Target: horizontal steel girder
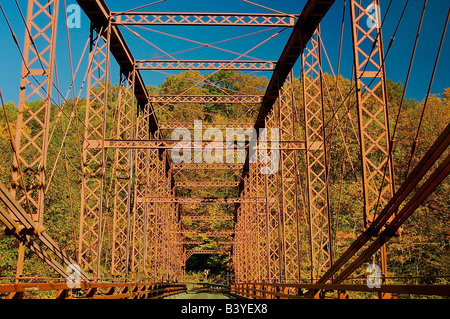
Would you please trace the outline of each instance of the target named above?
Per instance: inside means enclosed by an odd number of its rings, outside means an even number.
[[[275,61],[240,61],[208,60],[138,60],[136,63],[136,68],[140,70],[231,70],[254,71],[272,71],[275,67]]]
[[[233,243],[234,242],[226,239],[216,239],[214,240],[186,240],[178,243],[178,244],[189,245],[198,245],[214,243],[222,245],[232,245]]]
[[[253,123],[215,123],[203,122],[202,125],[202,130],[204,130],[210,128],[216,128],[220,129],[235,128],[233,129],[239,128],[246,129],[253,128]],[[167,122],[163,123],[160,123],[160,126],[159,126],[161,130],[172,130],[176,128],[182,127],[188,129],[188,130],[192,130],[195,128],[195,124],[191,122]]]
[[[181,234],[185,237],[230,237],[236,232],[233,230],[229,230],[211,231],[207,231],[187,230],[182,230],[180,231],[175,231],[177,232],[181,232]]]
[[[186,290],[186,285],[179,283],[158,283],[152,282],[130,283],[89,283],[81,281],[78,285],[79,289],[86,295],[80,298],[99,299],[120,299],[136,297],[143,298],[154,298],[156,295],[161,297],[182,292]],[[15,284],[4,284],[0,285],[0,293],[36,291],[56,291],[56,299],[63,299],[70,298],[70,288],[67,283],[17,283]],[[104,293],[105,289],[108,293]]]
[[[225,181],[201,181],[203,182],[197,181],[176,181],[175,184],[176,187],[187,187],[185,188],[192,187],[200,187],[204,188],[209,187],[238,187],[240,183],[241,182]]]
[[[168,149],[173,148],[176,146],[181,146],[181,141],[177,140],[117,140],[109,139],[104,141],[103,146],[104,148],[121,149]],[[279,150],[305,150],[305,141],[279,141]],[[206,147],[211,147],[211,144],[218,147],[221,145],[223,150],[230,149],[236,149],[234,143],[207,141],[201,141],[201,147],[202,151]],[[86,147],[90,149],[95,148],[101,148],[102,144],[102,140],[87,140],[88,146]],[[183,145],[183,148],[190,148],[194,151],[197,147],[196,142],[192,141],[189,145]],[[271,143],[267,141],[267,147],[271,149]],[[266,149],[260,145],[257,149]],[[246,150],[249,147],[245,147]],[[315,149],[312,146],[311,149]]]
[[[410,284],[390,284],[382,285],[381,288],[370,288],[365,284],[285,284],[248,282],[250,283],[237,283],[232,285],[231,292],[232,292],[244,295],[249,295],[253,297],[258,297],[255,292],[266,294],[264,297],[260,295],[259,298],[268,298],[269,294],[273,299],[273,296],[296,299],[303,299],[305,296],[296,292],[292,294],[287,293],[282,291],[291,291],[307,289],[313,290],[344,291],[353,291],[379,293],[413,294],[430,295],[450,296],[450,285],[438,285],[434,284],[430,285]]]
[[[217,128],[222,130],[225,129],[237,129],[237,128],[246,130],[247,129],[253,128],[253,123],[213,123],[203,122],[202,125],[202,130],[205,130],[211,128]],[[161,131],[162,130],[171,130],[182,127],[187,129],[190,130],[194,130],[195,128],[195,124],[191,122],[177,122],[179,123],[172,122],[170,122],[165,123],[160,123],[159,127]]]
[[[265,203],[265,197],[253,198],[230,197],[216,198],[206,198],[184,197],[149,197],[145,198],[139,197],[135,200],[138,202],[157,203],[168,203],[191,204],[234,204],[246,202],[253,203],[258,202]]]
[[[173,170],[180,170],[178,171],[187,170],[239,170],[243,168],[243,164],[239,163],[182,163],[180,164],[173,164],[172,167]]]
[[[218,215],[214,216],[210,215],[184,215],[186,216],[181,216],[180,218],[183,222],[184,220],[191,221],[214,221],[233,220],[234,218],[234,216],[230,215]]]
[[[153,103],[197,103],[199,104],[204,103],[208,103],[241,104],[259,104],[262,100],[262,96],[254,95],[151,95],[149,100]]]
[[[113,19],[113,23],[117,25],[178,25],[201,26],[248,26],[271,27],[294,27],[297,18],[294,15],[282,14],[226,13],[161,13],[131,12],[124,13],[118,12],[114,12],[115,19]]]

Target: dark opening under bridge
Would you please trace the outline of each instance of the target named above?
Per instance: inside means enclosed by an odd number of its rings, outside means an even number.
[[[14,132],[8,125],[13,155],[11,189],[0,183],[0,217],[6,233],[19,241],[16,276],[11,283],[0,284],[0,293],[9,298],[22,298],[36,291],[54,291],[56,298],[158,298],[185,291],[186,259],[195,254],[218,254],[230,257],[231,293],[251,298],[348,298],[352,292],[372,292],[383,298],[406,294],[450,296],[450,290],[447,284],[406,284],[389,277],[386,243],[401,232],[402,225],[449,174],[450,125],[446,127],[416,165],[409,168],[403,184],[394,186],[393,152],[395,133],[391,132],[382,30],[372,9],[379,1],[351,0],[343,2],[350,7],[350,30],[352,37],[354,80],[348,93],[334,89],[335,101],[325,100],[324,93],[330,84],[324,80],[322,61],[327,56],[320,34],[320,23],[335,2],[331,0],[308,0],[301,14],[169,13],[136,11],[112,12],[104,0],[76,0],[91,22],[86,87],[85,120],[77,128],[81,136],[80,170],[81,206],[79,211],[76,255],[68,254],[47,231],[45,197],[54,173],[48,165],[49,142],[55,130],[49,125],[57,105],[63,117],[68,111],[72,127],[79,116],[55,101],[54,94],[60,95],[56,75],[56,34],[62,0],[29,0],[27,14],[17,122]],[[167,53],[168,59],[135,59],[122,32],[126,30],[150,44],[149,40],[129,28],[139,26],[201,26],[283,28],[291,32],[276,62],[248,57],[249,51],[232,60],[179,60]],[[255,114],[253,122],[214,123],[204,121],[201,133],[212,128],[279,129],[279,142],[267,142],[269,153],[278,159],[278,170],[263,174],[263,163],[250,157],[249,140],[241,141],[242,161],[237,163],[200,161],[176,163],[170,153],[179,142],[170,138],[170,131],[180,127],[193,131],[194,123],[183,123],[182,119],[161,120],[158,116],[168,105],[207,104],[240,105]],[[362,229],[340,252],[336,251],[337,231],[332,222],[336,217],[330,208],[330,127],[342,138],[346,156],[350,153],[347,137],[339,123],[349,118],[352,107],[357,113],[358,127],[353,126],[361,168]],[[224,91],[217,95],[193,94],[187,89],[175,94],[149,93],[141,73],[147,70],[173,71],[212,70],[262,71],[271,73],[264,95],[234,94]],[[40,278],[24,272],[27,251],[34,253],[58,274],[60,278]],[[352,276],[359,269],[364,269],[376,257],[381,285],[373,288],[364,281],[356,283]],[[185,197],[180,195],[180,189],[216,189],[236,188],[238,196]],[[121,74],[115,113],[110,112],[111,63],[117,63]],[[196,171],[227,171],[232,175],[226,180],[182,178],[184,173]],[[185,204],[195,208],[207,204],[221,206],[222,214],[187,214],[179,208]],[[186,229],[186,222],[226,222],[231,226],[220,229]],[[193,153],[211,144],[200,142],[195,139],[184,145]],[[295,83],[293,69],[300,65],[301,82]],[[213,237],[217,248],[203,247]],[[36,98],[44,102],[37,107],[31,105]],[[234,150],[239,141],[224,145]],[[354,104],[343,104],[350,96]],[[207,82],[207,75],[197,82]]]

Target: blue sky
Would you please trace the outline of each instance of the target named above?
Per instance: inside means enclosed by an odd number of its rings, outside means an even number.
[[[406,97],[422,100],[426,93],[443,27],[450,1],[429,0],[409,85]],[[149,26],[153,31],[144,30],[134,27],[130,27],[163,51],[171,54],[178,51],[191,49],[199,45],[154,32],[163,32],[208,44],[265,29],[254,27],[241,27]],[[386,60],[387,77],[404,83],[423,2],[422,0],[410,0],[405,16],[401,24],[392,48]],[[18,102],[21,60],[4,18],[0,15],[0,87],[6,101]],[[158,12],[216,12],[271,13],[273,12],[240,0],[218,0],[202,1],[168,0],[142,10]],[[248,55],[265,60],[277,60],[290,34],[290,29],[286,29],[272,39],[253,50],[251,49],[281,29],[260,33],[237,40],[216,44],[220,48],[242,54],[250,50]],[[343,5],[343,0],[337,0],[321,25],[323,42],[336,71]],[[63,1],[61,5],[56,52],[59,84],[61,92],[66,95],[70,82],[70,74]],[[448,30],[431,93],[440,94],[446,87],[450,87],[450,30]],[[89,34],[89,22],[82,12],[81,28],[69,30],[74,67],[77,65]],[[127,29],[121,28],[126,40],[136,59],[155,58],[163,53],[135,36]],[[351,77],[352,61],[352,53],[348,6],[345,14],[344,45],[340,73],[346,77]],[[176,59],[236,59],[237,55],[209,48],[203,48],[176,55]],[[386,48],[392,35],[406,0],[393,0],[383,30],[384,43]],[[299,14],[307,0],[280,0],[276,1],[264,0],[253,0],[259,4],[286,13]],[[25,29],[14,0],[1,1],[16,35],[22,45]],[[147,3],[140,0],[105,0],[112,11],[121,11],[137,7]],[[159,85],[164,79],[166,74],[150,71],[143,71],[143,78],[147,85]],[[88,63],[85,55],[76,79],[76,88],[80,87]],[[117,64],[111,63],[112,82],[117,82],[119,78]],[[381,10],[384,16],[389,0],[380,0]],[[21,8],[25,13],[27,0],[19,0]],[[324,57],[323,62],[325,71],[331,72]],[[295,65],[294,74],[298,76],[301,66]],[[267,71],[254,74],[271,76]],[[68,6],[76,1],[66,0]]]

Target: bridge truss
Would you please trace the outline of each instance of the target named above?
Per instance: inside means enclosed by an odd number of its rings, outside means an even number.
[[[77,256],[70,256],[46,233],[44,199],[49,177],[47,163],[54,84],[56,35],[60,0],[28,0],[27,25],[30,35],[25,37],[17,129],[13,140],[14,158],[11,189],[1,186],[0,217],[9,234],[20,242],[15,283],[0,286],[0,293],[9,292],[8,298],[20,298],[32,288],[57,291],[57,298],[69,298],[72,292],[66,284],[24,283],[25,249],[29,249],[65,279],[76,273],[86,298],[162,297],[185,290],[183,279],[187,259],[195,254],[226,254],[231,256],[233,280],[231,292],[252,298],[323,298],[333,290],[338,298],[348,298],[348,291],[377,292],[381,298],[389,298],[394,294],[450,295],[449,286],[392,284],[388,282],[386,242],[397,234],[403,223],[449,173],[449,157],[443,158],[450,142],[450,127],[444,131],[400,187],[396,187],[393,180],[392,135],[390,131],[382,30],[374,22],[371,28],[365,22],[373,17],[370,4],[379,5],[378,0],[349,0],[354,59],[354,92],[359,126],[354,129],[359,144],[362,173],[363,230],[342,254],[336,255],[330,201],[329,113],[339,121],[336,105],[324,99],[326,86],[322,64],[326,53],[321,37],[321,23],[335,0],[308,0],[300,15],[274,14],[255,14],[111,12],[104,0],[76,0],[91,22],[90,50],[86,84],[86,107],[83,126],[82,153],[81,204],[79,217]],[[265,174],[261,163],[252,156],[246,144],[244,163],[174,163],[171,159],[171,150],[177,142],[166,134],[179,126],[194,130],[193,124],[176,121],[161,122],[157,114],[168,105],[208,104],[245,105],[257,115],[251,123],[205,123],[204,129],[214,127],[221,129],[237,127],[279,129],[279,148],[267,147],[269,157],[276,151],[279,158],[279,170]],[[210,60],[147,59],[135,59],[121,31],[132,26],[148,27],[153,25],[218,26],[288,28],[291,33],[277,61],[252,59]],[[271,72],[270,80],[263,96],[238,94],[198,95],[185,91],[178,95],[148,94],[142,73],[148,70],[229,70]],[[364,285],[345,282],[357,269],[375,255],[380,260],[382,287],[371,289]],[[121,70],[116,114],[109,112],[112,57]],[[230,171],[231,180],[188,180],[183,174],[199,170]],[[185,197],[183,191],[192,189],[236,189],[238,195],[226,197]],[[185,207],[214,206],[225,212],[231,207],[233,214],[215,215],[186,214]],[[232,226],[227,229],[193,230],[186,228],[186,223],[225,221]],[[31,108],[28,102],[37,97],[44,102],[37,110]],[[220,245],[220,249],[212,249],[203,245],[208,237]],[[300,66],[301,82],[294,81],[294,66]],[[126,278],[131,284],[113,283]],[[194,151],[198,145],[194,140],[189,147]],[[112,283],[105,283],[103,278],[113,278]],[[351,117],[349,110],[342,118]]]

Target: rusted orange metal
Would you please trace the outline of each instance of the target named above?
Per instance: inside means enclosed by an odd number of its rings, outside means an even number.
[[[308,0],[301,15],[271,14],[175,13],[111,12],[103,0],[77,1],[92,22],[91,45],[87,74],[87,88],[82,157],[81,204],[77,263],[54,242],[43,226],[45,174],[53,81],[58,1],[28,0],[27,29],[44,23],[37,34],[26,33],[24,51],[12,183],[10,192],[0,182],[0,220],[20,244],[16,284],[0,284],[0,293],[10,293],[10,298],[22,298],[29,291],[53,291],[58,299],[73,298],[71,288],[67,283],[24,283],[21,279],[25,246],[65,278],[71,277],[67,266],[80,265],[82,297],[96,299],[131,298],[159,298],[185,291],[187,286],[176,283],[185,280],[186,260],[194,254],[222,254],[231,256],[233,285],[230,292],[249,298],[325,298],[333,290],[338,298],[347,299],[351,291],[377,293],[383,298],[396,294],[450,295],[449,287],[442,285],[387,285],[385,279],[380,289],[360,284],[344,284],[345,280],[370,257],[379,251],[384,277],[387,265],[385,244],[421,203],[450,172],[450,156],[433,166],[449,147],[450,127],[446,129],[398,191],[394,193],[393,166],[389,142],[388,103],[381,28],[376,24],[368,29],[361,25],[372,15],[368,5],[379,1],[351,0],[351,18],[364,194],[364,231],[334,263],[328,185],[329,159],[325,126],[326,105],[323,100],[320,24],[335,0]],[[170,153],[176,142],[166,132],[182,126],[182,122],[159,123],[153,107],[185,103],[243,105],[250,111],[260,105],[256,123],[205,123],[203,130],[209,128],[230,128],[279,129],[279,148],[273,148],[273,142],[263,144],[259,135],[260,149],[279,157],[279,169],[264,175],[260,161],[250,157],[250,146],[245,147],[247,155],[245,163],[172,163]],[[292,32],[277,62],[262,60],[135,60],[118,27],[126,25],[246,26],[292,28]],[[233,94],[209,95],[191,95],[186,91],[177,95],[149,94],[138,70],[213,70],[274,71],[264,96]],[[110,72],[111,56],[119,64],[120,78],[116,112],[110,112]],[[226,180],[193,180],[196,170],[229,171],[233,174]],[[233,196],[193,195],[196,190],[210,191],[234,187],[237,192]],[[302,82],[295,83],[292,69],[302,55]],[[200,205],[207,209],[217,205],[224,212],[211,214],[194,212]],[[301,177],[306,174],[308,205],[303,204]],[[43,105],[32,111],[28,103],[36,95],[43,100]],[[193,141],[190,148],[208,146],[212,141]],[[303,275],[307,256],[311,274],[310,279]],[[39,126],[31,135],[26,132],[31,121]],[[301,239],[309,236],[311,246],[302,248]],[[222,229],[209,226],[222,221],[229,225]],[[29,77],[40,77],[40,86],[33,85]],[[202,224],[202,228],[192,229],[186,226],[192,223]],[[31,160],[26,162],[22,153],[32,153]],[[195,130],[195,124],[184,123],[187,130]],[[197,247],[206,244],[216,244],[221,248]],[[301,220],[307,215],[309,225],[303,227]],[[235,146],[220,142],[225,150]],[[131,283],[115,283],[121,278]],[[372,45],[371,53],[363,41]],[[113,282],[101,282],[108,276]],[[302,91],[303,99],[295,94]]]

